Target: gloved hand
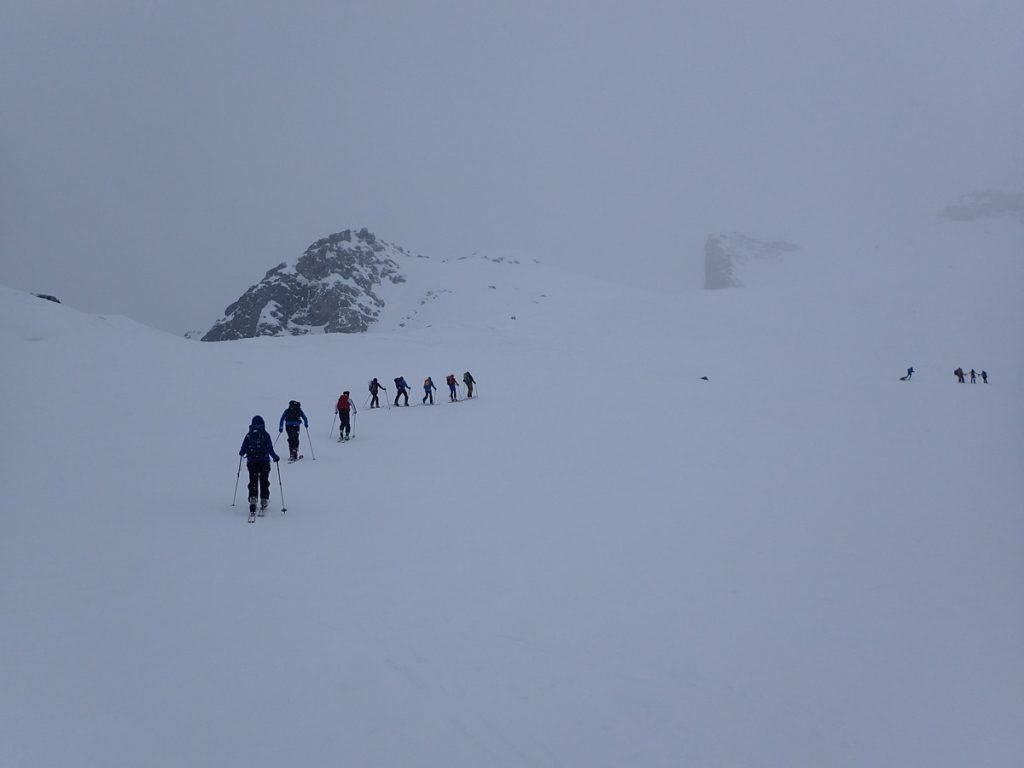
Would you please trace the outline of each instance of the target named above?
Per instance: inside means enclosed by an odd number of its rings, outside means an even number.
[[[273,459],[275,464],[279,462],[279,457]]]
[[[279,433],[280,435],[283,431],[283,428],[279,427]]]

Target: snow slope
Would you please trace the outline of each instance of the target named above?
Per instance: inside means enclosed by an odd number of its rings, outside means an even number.
[[[0,539],[0,756],[11,766],[840,766],[1017,766],[1024,755],[1022,411],[1020,227],[1007,224],[923,227],[918,240],[861,244],[811,243],[752,288],[671,296],[648,294],[563,275],[515,285],[526,303],[460,306],[460,284],[403,328],[392,318],[370,334],[269,338],[205,345],[0,289],[5,440],[0,441],[3,535]],[[270,515],[246,525],[244,477],[232,507],[238,446],[255,412],[274,424],[291,398],[301,400],[311,420],[302,463],[281,466],[286,515],[276,474]],[[340,445],[329,435],[334,399],[345,388],[363,405],[369,377],[442,380],[469,368],[480,382],[479,400],[426,407],[358,412],[353,443]],[[955,366],[989,370],[992,385],[956,385]],[[918,371],[911,383],[897,381],[909,364]]]

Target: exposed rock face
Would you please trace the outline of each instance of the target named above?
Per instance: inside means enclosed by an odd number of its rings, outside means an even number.
[[[738,234],[709,236],[704,247],[705,255],[705,289],[719,289],[742,286],[741,282],[737,275],[737,267],[749,261],[777,258],[783,254],[800,251],[799,246],[784,241],[764,242]]]
[[[988,217],[1009,216],[1014,217],[1024,223],[1024,193],[1016,194],[1011,194],[999,191],[991,190],[963,196],[957,204],[946,207],[939,213],[939,217],[955,221],[971,221]]]
[[[346,230],[322,239],[309,246],[293,267],[284,262],[268,271],[260,283],[251,287],[235,302],[227,307],[222,318],[202,337],[202,341],[220,341],[264,336],[301,335],[313,332],[338,333],[354,333],[366,331],[377,318],[384,303],[375,291],[386,281],[400,283],[406,280],[392,256],[406,253],[402,248],[379,240],[365,229],[356,232]]]

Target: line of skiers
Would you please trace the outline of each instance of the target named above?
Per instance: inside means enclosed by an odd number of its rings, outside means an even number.
[[[953,372],[959,383],[965,383],[968,374],[972,384],[976,382],[979,375],[974,369],[970,370],[969,374],[964,372],[962,368],[958,367]],[[912,366],[907,369],[907,374],[899,379],[902,381],[910,381],[914,372],[914,368]],[[983,370],[979,373],[983,383],[988,384],[988,376],[987,371]]]
[[[239,476],[241,469],[241,457],[245,458],[249,477],[248,486],[249,521],[253,522],[257,513],[263,517],[270,501],[270,480],[271,460],[276,464],[281,460],[276,452],[262,416],[256,415],[252,419],[239,451]],[[309,422],[299,401],[291,400],[279,419],[279,435],[286,431],[289,450],[289,463],[299,460],[300,427],[304,426],[308,430]],[[340,420],[339,442],[351,439],[351,415],[358,412],[349,391],[345,389],[336,404],[336,412]],[[380,408],[378,391],[386,389],[375,376],[369,385],[371,400],[370,408]],[[409,387],[402,376],[395,379],[396,391],[395,406],[399,405],[399,397],[403,395],[407,407]],[[458,399],[458,382],[454,374],[448,374],[446,381],[449,387],[451,403]],[[433,405],[433,392],[436,388],[428,375],[424,382],[424,404],[428,401]],[[473,397],[475,380],[467,370],[463,377],[468,399]]]
[[[965,383],[967,375],[969,375],[972,384],[976,383],[978,375],[973,367],[968,374],[964,373],[963,368],[959,367],[953,371],[959,383]],[[979,373],[983,383],[988,384],[988,375],[986,371],[983,370]]]
[[[395,390],[394,407],[409,406],[409,394],[411,388],[402,375],[394,379]],[[388,392],[375,376],[369,384],[369,390],[371,398],[370,408],[380,408],[379,395],[380,390]],[[427,376],[423,383],[423,396],[420,403],[425,404],[434,404],[433,394],[437,389],[431,377]],[[449,388],[449,402],[456,402],[458,398],[458,380],[455,375],[450,373],[446,378],[446,383]],[[472,398],[476,382],[470,372],[466,371],[463,375],[462,381],[466,388],[467,398]]]

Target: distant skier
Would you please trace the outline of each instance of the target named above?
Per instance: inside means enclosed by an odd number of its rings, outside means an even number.
[[[982,369],[981,374],[981,375],[983,383],[987,384],[988,382],[988,375],[986,371]]]
[[[976,371],[973,369],[970,370],[970,375],[971,383],[974,384],[976,383]]]
[[[450,373],[446,378],[446,382],[449,388],[450,402],[454,402],[457,401],[458,387],[458,382],[454,374]]]
[[[463,382],[467,389],[467,398],[472,398],[474,389],[475,381],[470,372],[466,371],[463,376]]]
[[[287,429],[287,437],[290,455],[290,461],[296,461],[298,457],[298,451],[300,439],[300,426],[304,423],[308,430],[308,420],[301,407],[299,401],[291,400],[288,406],[282,414],[279,421],[279,434]]]
[[[273,443],[265,428],[265,422],[261,416],[257,415],[252,418],[248,432],[244,438],[238,456],[246,456],[249,479],[248,487],[249,521],[253,522],[255,518],[257,499],[260,503],[260,515],[264,513],[269,503],[270,495],[270,458],[277,464],[279,457],[274,450]]]
[[[906,380],[908,381],[912,379],[912,376],[914,372],[914,368],[912,366],[907,369],[907,373],[905,379]]]
[[[424,395],[422,399],[422,404],[427,404],[429,398],[429,404],[434,405],[433,392],[436,391],[436,387],[433,382],[431,377],[428,376],[423,382]]]
[[[347,440],[351,438],[350,409],[353,413],[357,413],[357,409],[350,397],[350,393],[346,390],[342,394],[336,404],[336,408],[340,421],[340,427],[339,442]]]
[[[386,393],[386,388],[381,385],[375,376],[369,385],[369,389],[371,396],[370,408],[379,408],[380,406],[378,392],[383,389]]]
[[[393,404],[397,407],[399,406],[399,398],[404,396],[404,405],[409,406],[408,399],[409,386],[403,376],[394,379],[396,390],[396,396]]]
[[[965,376],[964,372],[960,366],[954,372],[954,374],[957,378],[959,383],[965,383]]]

